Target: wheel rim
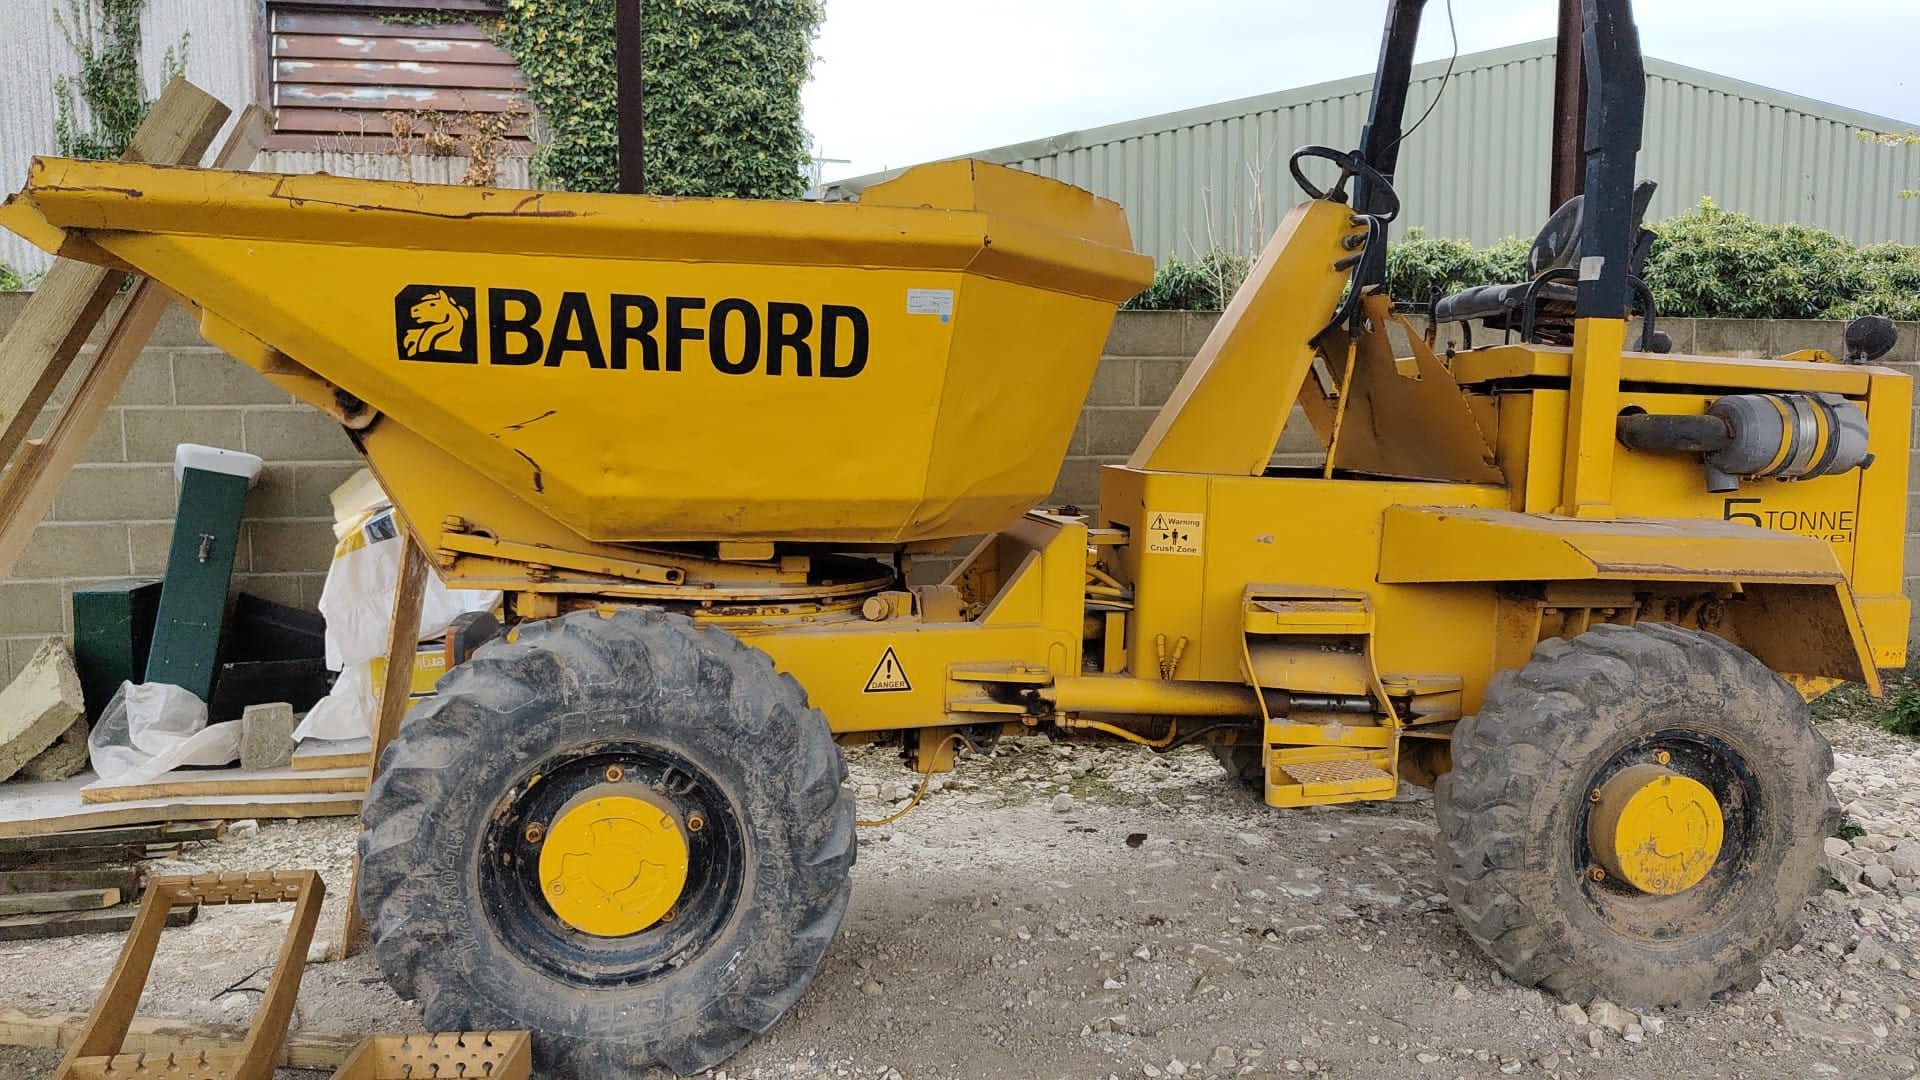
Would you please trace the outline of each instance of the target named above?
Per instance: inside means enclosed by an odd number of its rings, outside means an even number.
[[[1619,747],[1579,789],[1583,794],[1568,839],[1580,877],[1577,888],[1589,907],[1612,930],[1624,936],[1656,941],[1692,936],[1726,917],[1755,872],[1762,791],[1759,781],[1741,755],[1717,736],[1694,729],[1670,729],[1638,737]],[[1705,819],[1663,834],[1661,825],[1679,825],[1658,802],[1665,797],[1677,818],[1698,811]],[[1666,856],[1632,850],[1664,835]],[[1636,805],[1643,812],[1635,818],[1616,812]]]
[[[1659,759],[1671,757],[1668,751],[1655,751],[1655,761],[1631,765],[1616,773],[1591,794],[1595,807],[1588,819],[1587,837],[1590,854],[1607,873],[1644,893],[1675,896],[1699,883],[1711,869],[1724,843],[1724,816],[1710,789],[1698,780],[1667,768]]]
[[[633,985],[680,967],[711,943],[739,903],[745,862],[744,835],[734,808],[715,782],[689,760],[654,746],[627,743],[593,747],[531,767],[493,810],[480,852],[488,916],[501,936],[523,960],[571,983],[596,987]]]
[[[590,788],[564,807],[540,843],[538,872],[544,896],[552,912],[571,927],[600,937],[621,938],[652,927],[671,914],[687,880],[688,846],[672,806],[646,789],[624,790],[630,786],[618,781]]]

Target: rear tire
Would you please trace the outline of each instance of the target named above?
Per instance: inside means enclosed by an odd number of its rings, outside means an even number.
[[[1236,745],[1209,743],[1208,750],[1235,784],[1264,798],[1265,777],[1262,748],[1257,745]]]
[[[1435,787],[1440,847],[1447,893],[1468,934],[1514,979],[1582,1002],[1596,997],[1645,1005],[1697,1004],[1720,990],[1753,985],[1763,959],[1797,935],[1802,906],[1823,882],[1821,851],[1837,814],[1827,783],[1833,757],[1798,694],[1759,661],[1721,638],[1662,624],[1599,627],[1575,639],[1543,641],[1526,667],[1496,677],[1478,714],[1461,722],[1452,743],[1454,768]],[[1697,885],[1669,897],[1646,894],[1593,875],[1584,833],[1590,795],[1614,770],[1662,752],[1677,770],[1711,787],[1725,817],[1725,840],[1711,868]]]
[[[420,1000],[429,1030],[531,1028],[540,1071],[570,1078],[625,1077],[658,1063],[685,1075],[717,1065],[778,1020],[803,993],[843,917],[855,853],[852,800],[841,754],[797,683],[732,635],[656,611],[621,610],[608,617],[587,611],[524,626],[509,640],[495,640],[441,680],[436,697],[417,707],[383,757],[363,810],[360,893],[381,969],[402,997]],[[686,809],[691,870],[672,917],[626,937],[595,937],[568,926],[542,900],[529,824],[559,799],[610,780],[649,784]],[[573,788],[549,792],[569,776]]]

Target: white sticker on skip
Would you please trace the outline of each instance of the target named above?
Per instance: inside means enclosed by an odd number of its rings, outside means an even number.
[[[938,315],[943,323],[950,320],[954,305],[954,292],[950,289],[934,289],[910,288],[907,293],[907,312],[912,315]]]

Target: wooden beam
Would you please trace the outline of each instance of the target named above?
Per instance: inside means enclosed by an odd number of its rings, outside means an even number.
[[[220,769],[212,770],[189,770],[167,774],[145,783],[84,788],[80,794],[84,804],[98,804],[181,797],[334,794],[362,791],[367,781],[364,769],[349,768],[296,773],[286,766],[270,770]]]
[[[0,916],[102,910],[121,903],[122,895],[118,888],[94,888],[0,895]]]
[[[117,270],[57,259],[15,322],[0,340],[0,462],[11,460],[39,414],[127,276]],[[136,131],[122,160],[161,164],[198,163],[229,116],[229,110],[216,99],[178,77],[169,84]]]
[[[163,1058],[170,1053],[189,1061],[204,1052],[229,1053],[238,1049],[247,1032],[241,1027],[159,1018],[135,1017],[130,1021],[123,1045],[124,1053],[144,1053]],[[70,1046],[86,1022],[87,1013],[72,1011],[41,1012],[0,1006],[0,1045],[60,1050]],[[298,1069],[331,1070],[341,1067],[361,1039],[356,1035],[290,1032],[273,1059],[277,1066]]]
[[[0,917],[0,942],[43,939],[91,934],[124,932],[134,925],[137,918],[136,909],[124,904],[118,908],[93,911],[35,914]],[[189,924],[197,917],[198,908],[179,908],[167,915],[166,927],[177,927]]]
[[[370,790],[378,772],[380,755],[398,732],[409,705],[415,657],[417,653],[422,602],[429,571],[426,555],[409,527],[401,530],[400,540],[405,546],[395,591],[394,610],[387,647],[387,662],[380,693],[367,774],[367,786]],[[356,899],[360,864],[357,844],[350,887],[345,899],[347,907],[335,957],[344,959],[359,950],[364,921]]]
[[[0,480],[0,579],[10,575],[12,569],[141,354],[172,298],[168,292],[148,279],[138,280],[104,341],[47,434],[36,443],[28,443]],[[243,169],[251,164],[272,131],[272,115],[266,110],[254,105],[246,109],[214,161],[215,168]],[[4,379],[12,354],[0,343],[0,379]],[[9,445],[0,437],[0,461]],[[62,261],[54,267],[86,265]]]

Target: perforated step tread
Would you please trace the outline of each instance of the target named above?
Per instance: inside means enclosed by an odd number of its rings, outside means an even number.
[[[1281,770],[1296,783],[1306,785],[1375,781],[1385,784],[1392,782],[1392,775],[1365,760],[1329,760],[1321,761],[1289,762],[1280,766]]]

